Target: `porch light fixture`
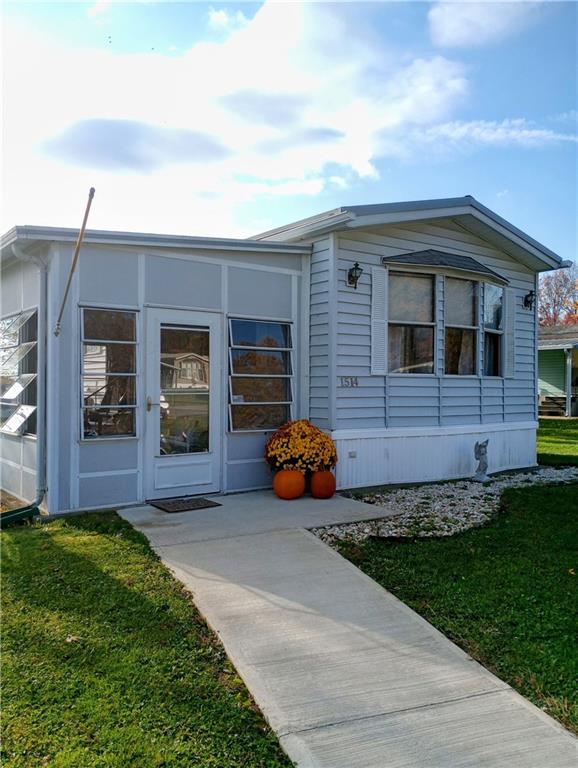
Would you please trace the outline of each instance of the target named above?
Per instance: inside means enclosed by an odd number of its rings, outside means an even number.
[[[532,290],[527,294],[525,295],[523,301],[523,305],[525,309],[532,310],[534,305],[536,295],[534,290]]]
[[[355,262],[354,266],[349,269],[347,275],[347,284],[355,289],[357,288],[357,284],[363,272],[363,270],[360,266],[358,262]]]

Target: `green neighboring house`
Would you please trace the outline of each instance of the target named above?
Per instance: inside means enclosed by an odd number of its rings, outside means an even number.
[[[578,416],[578,325],[571,326],[556,326],[540,328],[538,346],[538,373],[539,411],[541,416]]]

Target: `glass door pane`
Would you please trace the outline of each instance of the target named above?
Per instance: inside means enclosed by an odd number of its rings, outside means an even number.
[[[209,329],[161,326],[160,363],[160,455],[205,452],[209,450],[209,394],[210,382]]]

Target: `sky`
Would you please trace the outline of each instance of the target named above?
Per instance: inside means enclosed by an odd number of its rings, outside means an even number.
[[[577,122],[578,10],[577,2],[460,2],[220,3],[93,0],[87,3],[7,2],[1,5],[2,108],[0,230],[21,224],[80,227],[90,185],[96,187],[89,228],[196,235],[244,237],[339,206],[471,195],[568,260],[577,258],[578,164]]]

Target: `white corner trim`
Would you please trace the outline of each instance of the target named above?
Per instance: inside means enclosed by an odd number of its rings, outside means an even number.
[[[337,338],[338,294],[338,268],[337,259],[339,252],[338,236],[332,231],[329,235],[329,249],[328,256],[329,264],[328,287],[328,398],[329,423],[330,428],[337,423],[337,405],[336,386],[337,364]]]
[[[358,439],[376,439],[392,437],[403,437],[412,438],[443,435],[476,434],[483,434],[495,432],[525,430],[538,428],[538,422],[534,421],[527,422],[508,422],[488,423],[439,427],[408,427],[350,430],[335,430],[331,432],[331,437],[335,440]]]

